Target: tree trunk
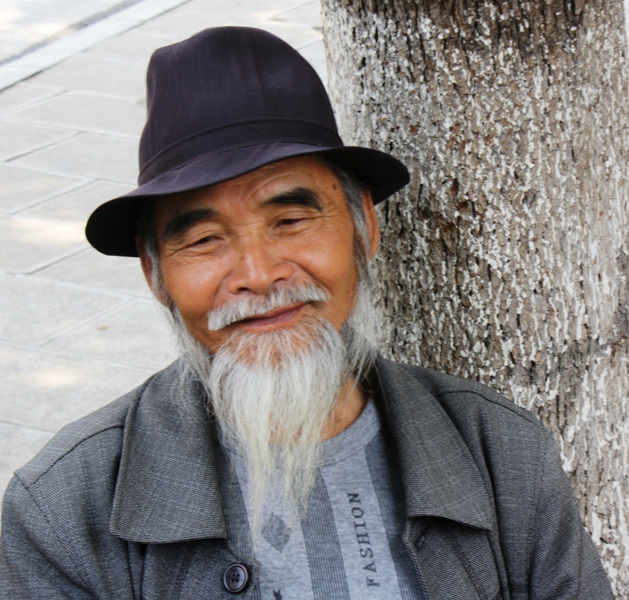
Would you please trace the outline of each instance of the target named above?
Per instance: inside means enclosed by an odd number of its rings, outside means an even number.
[[[577,490],[582,516],[604,560],[618,598],[629,598],[629,379],[628,358],[629,308],[627,223],[628,207],[629,112],[624,11],[622,1],[584,0],[323,0],[324,28],[328,54],[329,86],[345,142],[366,145],[393,153],[409,166],[414,176],[408,190],[379,208],[383,239],[375,273],[384,320],[390,324],[383,344],[391,357],[480,380],[536,412],[560,443],[565,467]]]

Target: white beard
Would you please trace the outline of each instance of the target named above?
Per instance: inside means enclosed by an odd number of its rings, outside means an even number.
[[[235,333],[212,356],[188,333],[179,316],[175,314],[176,329],[187,367],[203,385],[209,397],[208,411],[218,421],[223,438],[244,457],[249,479],[249,511],[253,529],[257,529],[266,497],[272,494],[293,495],[304,509],[315,475],[319,443],[325,426],[347,394],[340,398],[341,391],[352,375],[361,384],[375,357],[376,319],[368,283],[360,283],[354,308],[340,334],[327,320],[305,317],[295,326],[259,333]],[[282,289],[275,299],[266,299],[251,306],[231,307],[208,316],[209,324],[224,324],[286,304],[311,295],[315,301],[321,300],[322,290],[308,286],[291,290]]]

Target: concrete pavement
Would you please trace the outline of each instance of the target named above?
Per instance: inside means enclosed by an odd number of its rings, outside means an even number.
[[[55,39],[77,30],[88,23],[97,21],[112,13],[117,12],[123,7],[139,1],[140,0],[82,0],[78,2],[73,0],[0,0],[0,61],[4,62],[26,52],[31,51],[36,47],[46,45]]]
[[[90,248],[82,232],[88,214],[101,202],[132,189],[137,175],[137,143],[145,115],[144,78],[149,56],[155,48],[181,40],[206,27],[237,24],[265,28],[291,43],[312,63],[325,80],[325,64],[318,0],[146,0],[122,3],[111,0],[89,0],[93,13],[79,15],[67,14],[55,40],[45,37],[8,40],[0,49],[6,55],[26,53],[0,65],[0,290],[0,489],[4,490],[13,471],[32,457],[63,425],[94,410],[144,381],[151,373],[169,363],[177,355],[167,323],[143,280],[137,259],[105,257]],[[30,6],[33,2],[12,0],[12,6]]]

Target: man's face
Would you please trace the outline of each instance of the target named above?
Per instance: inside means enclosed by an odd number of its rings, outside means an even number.
[[[343,191],[337,177],[323,162],[314,157],[300,157],[279,162],[226,182],[198,190],[160,199],[154,208],[154,224],[159,245],[160,265],[165,289],[177,308],[189,332],[213,353],[235,332],[258,333],[294,326],[307,316],[326,318],[339,332],[352,310],[358,277],[354,254],[355,229]],[[291,304],[252,319],[241,320],[221,330],[208,330],[208,312],[245,296],[261,297],[280,285],[294,285],[313,284],[328,293],[329,301]],[[363,202],[373,255],[377,244],[377,220],[371,200],[366,197]],[[149,262],[143,257],[145,272],[149,271]]]

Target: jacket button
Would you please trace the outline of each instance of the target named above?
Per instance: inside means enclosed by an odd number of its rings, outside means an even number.
[[[223,582],[226,589],[231,592],[237,593],[243,590],[247,583],[249,578],[248,572],[245,566],[241,564],[233,564],[226,569],[223,576]]]

